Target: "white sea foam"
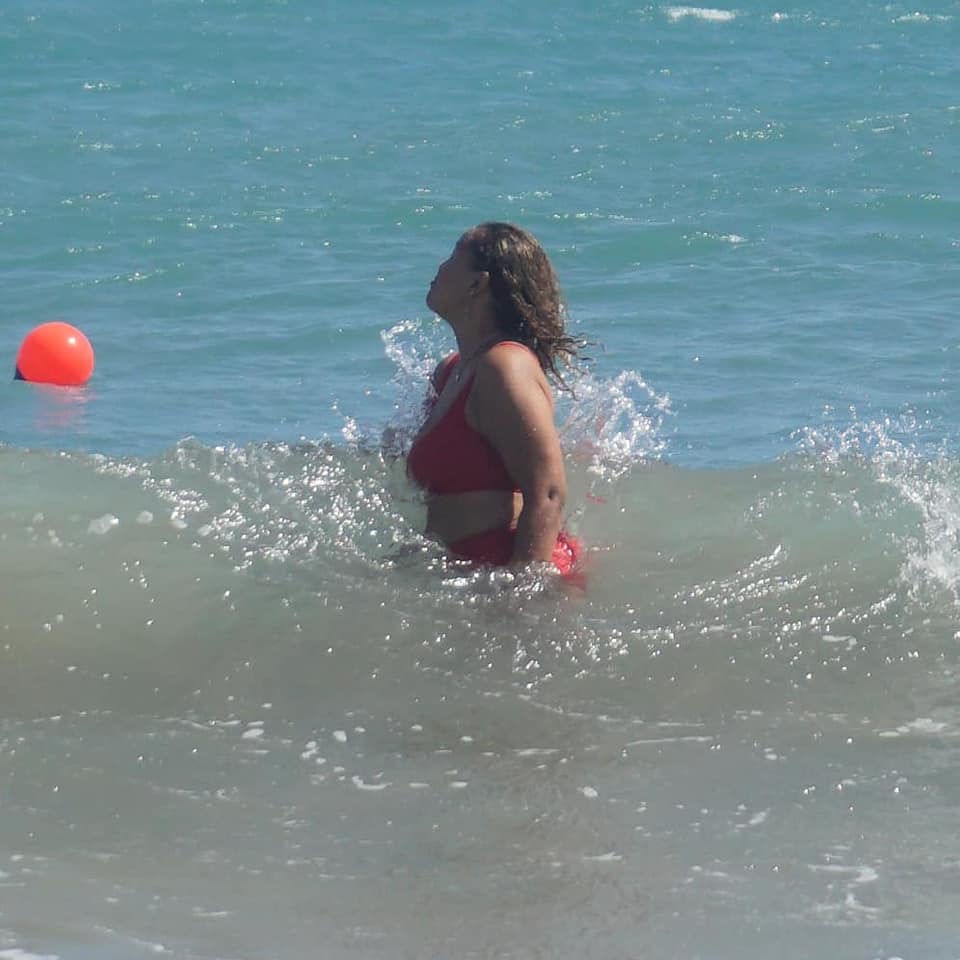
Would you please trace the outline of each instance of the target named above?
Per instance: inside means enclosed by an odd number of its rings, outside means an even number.
[[[893,23],[917,23],[944,22],[953,19],[951,16],[940,14],[929,14],[918,11],[903,15],[894,18]]]
[[[387,789],[392,784],[388,782],[372,783],[364,781],[363,778],[357,775],[352,775],[351,780],[352,784],[358,789],[362,791],[373,792],[379,792]]]
[[[105,535],[115,528],[120,522],[118,517],[108,513],[90,521],[88,525],[88,532],[100,536]]]
[[[0,950],[0,960],[59,960],[58,955],[42,955],[36,954],[17,948],[5,950]]]
[[[892,730],[879,731],[878,736],[887,739],[912,736],[925,737],[945,735],[956,735],[957,730],[951,730],[947,723],[926,717],[921,717],[901,725]]]
[[[862,885],[876,882],[879,878],[878,872],[872,867],[865,865],[819,864],[809,865],[809,869],[816,873],[824,873],[842,875],[851,875],[849,883],[857,885]]]
[[[677,21],[686,18],[693,18],[711,22],[728,22],[734,20],[737,15],[735,11],[712,8],[704,8],[688,6],[665,7],[665,13],[670,20]]]

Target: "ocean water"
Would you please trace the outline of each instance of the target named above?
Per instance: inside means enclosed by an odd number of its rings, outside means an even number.
[[[279,0],[7,0],[0,8],[0,352],[11,374],[0,400],[0,958],[248,960],[320,958],[511,958],[955,960],[960,957],[960,405],[956,291],[960,277],[960,10],[953,2],[706,6],[611,3],[448,4]],[[569,525],[590,547],[579,585],[539,574],[463,569],[422,537],[423,507],[402,466],[430,368],[452,341],[422,301],[435,269],[464,228],[487,218],[511,219],[536,232],[558,267],[575,331],[593,344],[557,414],[570,477]],[[17,348],[31,326],[55,318],[79,325],[96,347],[97,371],[84,389],[43,387],[11,380]]]

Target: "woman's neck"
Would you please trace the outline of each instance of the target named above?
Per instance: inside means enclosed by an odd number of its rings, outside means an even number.
[[[462,323],[452,325],[461,357],[466,358],[480,352],[503,336],[493,311],[484,303],[472,303],[469,307]]]
[[[472,330],[470,334],[457,334],[457,340],[460,363],[468,363],[483,353],[490,347],[505,337],[498,329],[477,332],[475,335]]]

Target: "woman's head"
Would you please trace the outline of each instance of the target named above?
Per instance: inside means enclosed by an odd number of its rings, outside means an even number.
[[[562,385],[563,381],[559,367],[568,363],[577,356],[580,343],[565,332],[566,311],[556,274],[542,246],[529,232],[512,224],[501,222],[485,222],[467,232],[461,239],[475,270],[486,275],[497,326],[504,336],[525,344],[536,354],[544,371],[550,374]]]

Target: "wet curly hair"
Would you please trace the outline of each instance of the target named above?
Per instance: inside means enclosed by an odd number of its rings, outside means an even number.
[[[567,313],[556,274],[544,249],[531,233],[511,223],[492,221],[479,224],[469,232],[467,241],[476,269],[487,273],[500,329],[504,335],[527,346],[535,353],[543,370],[562,388],[569,389],[561,372],[561,367],[569,367],[579,356],[585,342],[567,334],[565,327]]]

